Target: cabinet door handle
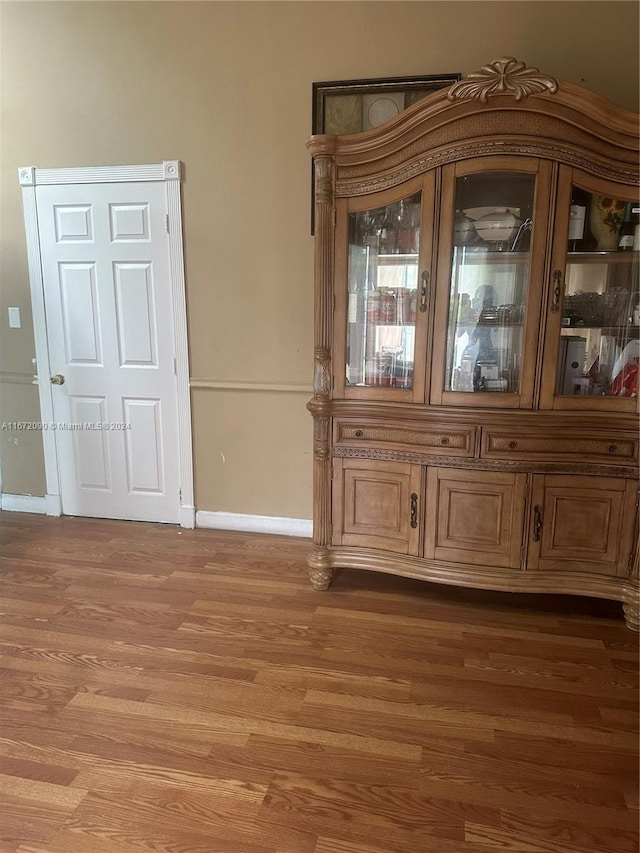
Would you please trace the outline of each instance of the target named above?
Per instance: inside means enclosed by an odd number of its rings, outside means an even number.
[[[418,495],[415,493],[411,493],[410,500],[410,524],[411,528],[416,528],[418,524]]]
[[[536,542],[540,541],[543,517],[542,512],[542,506],[536,505],[534,508],[534,515],[533,528],[532,541]]]
[[[420,313],[424,313],[428,310],[429,296],[429,291],[430,273],[426,269],[421,275],[422,284],[421,285],[419,309]]]
[[[553,288],[552,292],[551,313],[557,313],[560,308],[562,281],[562,271],[557,269],[552,272],[552,280]]]

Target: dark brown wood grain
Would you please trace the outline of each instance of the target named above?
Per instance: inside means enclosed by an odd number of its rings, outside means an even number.
[[[307,540],[123,522],[35,516],[4,512],[0,514],[0,745],[0,852],[10,853],[497,853],[638,853],[638,637],[626,629],[619,604],[595,600],[496,593],[442,587],[394,576],[344,570],[326,593],[314,591],[307,582]]]

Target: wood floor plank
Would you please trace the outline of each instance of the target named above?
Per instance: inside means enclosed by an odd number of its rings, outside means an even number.
[[[319,837],[314,853],[395,853],[389,848],[384,849],[378,846],[373,846],[361,844],[357,842],[342,841],[338,839],[324,837]]]
[[[305,667],[265,666],[256,673],[254,682],[274,686],[304,686],[305,690],[323,690],[357,696],[367,696],[372,698],[402,700],[407,701],[410,697],[412,685],[410,679],[368,676],[350,673],[329,668]]]
[[[172,853],[178,850],[190,853],[228,853],[231,843],[236,853],[277,853],[278,846],[284,853],[312,851],[316,838],[294,829],[283,828],[278,840],[272,832],[265,833],[272,838],[260,838],[255,822],[260,803],[247,805],[230,797],[188,792],[168,787],[157,788],[151,785],[139,785],[126,794],[90,794],[68,822],[68,827],[87,836],[87,842],[92,836],[117,838],[131,845],[153,839],[154,848]]]
[[[369,842],[377,837],[384,844],[394,843],[403,848],[411,842],[414,850],[430,849],[437,842],[444,850],[454,842],[461,844],[464,838],[465,821],[471,820],[499,827],[500,810],[440,798],[422,797],[418,794],[389,786],[342,784],[300,775],[293,777],[280,775],[275,777],[263,804],[260,817],[267,821],[277,821],[312,832],[330,834],[345,840]]]
[[[595,847],[585,846],[584,839],[574,838],[542,838],[533,833],[521,834],[508,829],[497,828],[469,822],[466,827],[465,842],[478,844],[484,853],[495,853],[495,851],[504,851],[504,853],[614,853],[622,853],[622,848],[613,848],[609,846]]]
[[[503,817],[509,813],[517,814],[531,810],[537,814],[544,813],[548,820],[554,819],[575,825],[589,825],[599,834],[607,834],[634,833],[637,828],[637,816],[631,813],[624,802],[617,803],[616,809],[591,803],[585,804],[572,800],[558,788],[552,788],[548,791],[540,791],[537,795],[534,786],[520,790],[509,789],[508,785],[494,786],[470,785],[458,782],[448,782],[430,775],[423,777],[419,790],[427,797],[439,796],[462,802],[498,809]]]
[[[630,814],[627,820],[618,815],[618,822],[604,821],[605,825],[590,817],[587,821],[573,820],[570,812],[563,818],[552,815],[531,813],[526,815],[504,808],[500,810],[502,828],[518,836],[524,837],[528,836],[539,841],[545,841],[552,843],[569,841],[588,851],[597,850],[601,853],[636,853],[638,848],[637,829],[637,816]]]
[[[420,767],[418,761],[392,757],[386,754],[372,754],[332,745],[260,735],[250,735],[244,750],[244,759],[235,758],[236,762],[240,760],[249,761],[252,768],[262,768],[273,773],[285,771],[291,774],[307,772],[312,766],[314,776],[328,780],[344,781],[363,784],[375,778],[380,784],[388,782],[399,788],[415,789],[419,785]],[[222,752],[217,746],[211,749],[211,758],[218,758]],[[234,750],[236,756],[241,750]]]
[[[64,823],[78,807],[87,794],[87,790],[59,785],[39,780],[0,773],[0,846],[13,850],[23,841],[46,842]]]
[[[617,605],[608,602],[449,588],[398,577],[339,570],[330,591],[313,591],[305,570],[308,540],[228,531],[182,530],[172,526],[0,512],[0,853],[633,853],[638,850],[638,636],[626,629]]]
[[[16,853],[90,853],[129,853],[149,853],[149,848],[146,844],[132,845],[120,840],[110,840],[92,836],[89,841],[83,833],[63,829],[55,834],[47,844],[22,844],[17,848]]]
[[[556,767],[544,765],[537,761],[535,754],[518,760],[504,758],[494,744],[492,755],[481,753],[486,744],[481,744],[474,750],[475,744],[466,742],[463,750],[453,750],[448,741],[443,744],[433,741],[423,749],[421,788],[431,787],[435,781],[438,785],[451,783],[464,785],[470,788],[478,787],[487,792],[521,793],[532,798],[540,797],[556,801],[561,804],[568,803],[601,806],[614,809],[624,809],[627,805],[624,793],[624,780],[619,787],[612,779],[609,787],[601,773],[565,767],[561,776]],[[557,750],[562,754],[563,746],[559,744]]]
[[[9,775],[2,773],[0,777],[0,793],[3,794],[50,805],[57,808],[70,810],[77,807],[86,795],[88,791],[77,788],[72,788],[63,784],[56,784],[44,781],[19,776]]]
[[[76,771],[67,767],[20,759],[14,759],[0,754],[0,790],[3,789],[3,778],[22,780],[28,780],[36,782],[42,782],[64,787],[70,785],[77,775]],[[7,785],[5,780],[5,787],[12,791],[14,790],[10,783]]]

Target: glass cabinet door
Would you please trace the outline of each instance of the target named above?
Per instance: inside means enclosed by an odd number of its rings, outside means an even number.
[[[348,213],[349,243],[347,265],[347,288],[348,292],[345,387],[372,386],[400,389],[413,388],[418,281],[418,264],[420,237],[421,191],[396,201],[370,210]]]
[[[554,272],[558,285],[552,294],[551,311],[561,322],[555,374],[554,394],[562,407],[609,406],[609,401],[596,402],[593,398],[628,398],[637,396],[640,349],[640,301],[638,260],[640,245],[640,205],[637,199],[631,202],[608,195],[589,192],[572,184],[564,279],[560,268]]]
[[[450,274],[446,323],[446,339],[441,343],[445,353],[441,381],[443,392],[441,402],[465,402],[458,394],[467,395],[469,405],[518,405],[522,387],[527,307],[530,301],[531,249],[538,177],[533,167],[530,172],[502,171],[480,171],[456,176],[453,182],[454,215],[451,223]]]

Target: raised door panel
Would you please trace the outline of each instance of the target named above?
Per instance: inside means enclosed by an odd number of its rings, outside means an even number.
[[[635,482],[618,478],[564,475],[536,475],[533,480],[533,494],[528,569],[544,571],[573,571],[626,577],[629,573],[632,545],[637,486]]]
[[[421,467],[405,463],[381,462],[353,459],[335,459],[334,465],[333,544],[378,548],[403,554],[417,555],[419,546]]]
[[[476,565],[516,569],[520,567],[526,485],[526,475],[520,474],[449,469],[433,467],[427,471],[425,556],[434,559]]]

